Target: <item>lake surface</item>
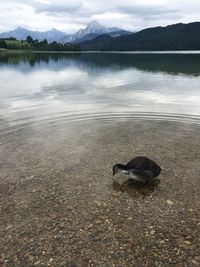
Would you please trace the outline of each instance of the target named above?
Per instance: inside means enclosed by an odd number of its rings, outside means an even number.
[[[0,114],[2,122],[1,125],[2,128],[14,126],[20,127],[27,123],[36,123],[63,122],[75,120],[104,119],[119,119],[128,117],[151,118],[161,119],[166,117],[171,120],[176,120],[191,121],[199,118],[200,112],[200,92],[199,88],[200,82],[200,54],[191,55],[173,54],[105,54],[93,53],[91,54],[3,54],[0,57]]]
[[[13,266],[165,266],[198,266],[200,259],[199,243],[200,237],[200,163],[200,54],[184,54],[82,53],[69,54],[43,53],[0,53],[0,205],[0,236],[2,241],[0,245],[0,262]],[[122,180],[119,175],[113,181],[112,168],[114,163],[125,163],[136,155],[145,155],[156,161],[163,169],[161,175],[146,187],[137,186]]]

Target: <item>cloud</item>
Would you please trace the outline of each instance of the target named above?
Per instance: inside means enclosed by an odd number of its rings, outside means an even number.
[[[74,14],[78,13],[78,11],[82,9],[82,2],[78,0],[74,1],[69,1],[71,2],[66,3],[62,1],[58,1],[54,2],[47,1],[43,2],[43,0],[37,0],[39,1],[35,1],[35,5],[34,3],[33,6],[36,12],[39,13],[46,13],[50,15],[61,15],[66,14],[71,15],[69,14]]]
[[[74,1],[66,0],[8,0],[1,3],[0,12],[0,31],[10,30],[18,26],[22,26],[34,30],[46,30],[54,27],[67,33],[71,33],[76,31],[80,28],[86,27],[84,26],[94,19],[96,19],[105,26],[115,26],[134,31],[149,27],[161,25],[162,26],[175,23],[197,21],[199,20],[200,6],[200,0],[175,0],[120,0],[72,0]]]

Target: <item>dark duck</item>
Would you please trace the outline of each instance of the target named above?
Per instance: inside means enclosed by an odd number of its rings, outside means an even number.
[[[145,185],[146,184],[151,180],[159,175],[162,169],[161,168],[157,163],[150,159],[146,157],[142,156],[138,156],[128,162],[126,165],[118,163],[113,166],[113,175],[114,175],[119,172],[120,172],[125,175],[134,180],[134,181]]]

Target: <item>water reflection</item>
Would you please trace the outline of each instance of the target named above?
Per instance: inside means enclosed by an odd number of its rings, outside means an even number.
[[[97,68],[105,69],[109,68],[111,69],[120,70],[130,68],[136,68],[140,70],[152,72],[165,72],[171,74],[183,74],[200,75],[200,54],[128,54],[112,53],[108,54],[94,53],[64,53],[60,54],[52,53],[17,53],[19,54],[0,53],[0,66],[6,66],[4,65],[14,66],[14,67],[18,66],[18,70],[25,72],[31,71],[33,67],[36,68],[46,68],[54,70],[58,70],[66,67],[73,66],[77,68],[83,69],[89,72],[95,72]]]
[[[9,122],[10,124],[31,123],[38,121],[46,121],[51,120],[51,122],[94,118],[113,118],[113,116],[120,118],[133,118],[142,116],[145,117],[149,114],[153,119],[157,116],[175,119],[186,118],[190,120],[192,116],[196,115],[195,120],[200,114],[200,106],[199,108],[200,96],[199,86],[200,78],[200,54],[178,54],[174,55],[166,54],[149,54],[145,55],[135,54],[62,54],[34,54],[29,53],[15,54],[0,53],[0,113],[1,119]]]

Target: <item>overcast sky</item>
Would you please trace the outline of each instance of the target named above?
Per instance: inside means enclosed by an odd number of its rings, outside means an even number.
[[[56,28],[67,33],[75,33],[78,29],[83,28],[91,21],[96,20],[106,26],[115,26],[134,31],[149,27],[161,25],[161,26],[181,22],[185,22],[200,21],[200,0],[0,0],[0,32],[14,29],[18,26],[25,27],[31,30],[37,30],[44,31],[52,28]]]

